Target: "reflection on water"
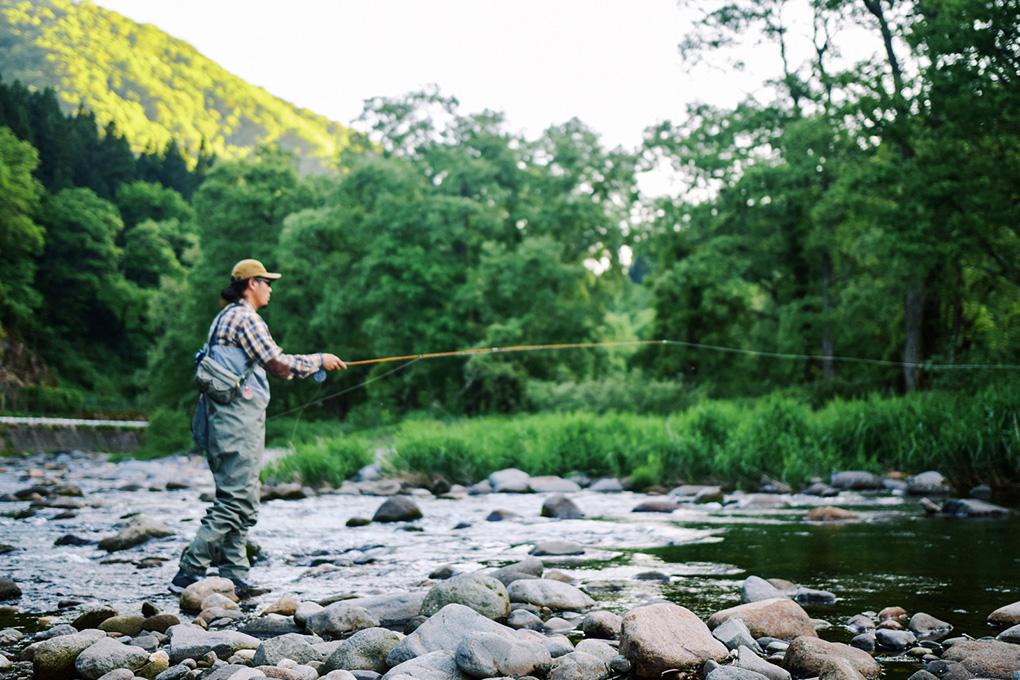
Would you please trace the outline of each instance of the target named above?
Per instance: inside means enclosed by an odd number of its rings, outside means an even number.
[[[828,620],[834,627],[822,635],[828,639],[846,642],[853,636],[841,626],[851,615],[901,605],[910,615],[921,611],[953,624],[954,632],[979,637],[991,632],[985,620],[991,611],[1020,599],[1020,584],[1015,577],[1020,570],[1020,518],[990,521],[927,517],[907,502],[902,511],[859,522],[817,525],[799,521],[800,512],[787,523],[728,524],[724,529],[722,542],[669,546],[649,551],[668,563],[705,562],[731,565],[740,571],[740,577],[704,575],[675,581],[667,596],[704,617],[724,606],[740,604],[740,585],[747,575],[785,579],[806,587],[834,592],[840,600],[834,605],[804,607],[812,617]]]

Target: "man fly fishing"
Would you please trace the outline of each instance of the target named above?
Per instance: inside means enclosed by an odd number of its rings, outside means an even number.
[[[305,378],[320,370],[333,371],[347,368],[347,364],[331,353],[285,355],[273,339],[265,322],[257,312],[270,302],[272,282],[280,278],[280,274],[267,272],[262,263],[252,258],[236,263],[231,273],[230,283],[220,294],[226,305],[212,322],[198,372],[208,369],[218,377],[227,376],[225,383],[230,389],[208,389],[201,394],[193,422],[193,436],[199,448],[205,450],[216,488],[216,495],[192,541],[180,559],[179,569],[168,588],[177,594],[204,577],[209,566],[217,566],[219,575],[232,580],[238,597],[255,595],[255,588],[248,582],[250,565],[246,553],[247,532],[256,522],[260,502],[259,481],[265,438],[265,414],[270,398],[267,374],[280,379]]]

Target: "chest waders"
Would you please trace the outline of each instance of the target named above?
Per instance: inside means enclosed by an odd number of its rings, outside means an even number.
[[[207,460],[214,478],[216,489],[215,499],[208,509],[192,542],[182,556],[179,565],[181,570],[203,577],[210,566],[217,566],[220,577],[246,580],[250,566],[246,551],[248,530],[256,523],[260,500],[259,478],[265,441],[265,413],[269,400],[268,383],[264,370],[257,366],[240,394],[228,404],[218,404],[202,396],[196,418],[204,411],[207,439],[205,443]],[[216,345],[210,347],[210,355],[217,361],[241,374],[249,359],[239,347]],[[247,392],[251,395],[250,400],[242,395]]]

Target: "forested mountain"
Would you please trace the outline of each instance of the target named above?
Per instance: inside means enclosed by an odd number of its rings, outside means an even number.
[[[232,75],[187,44],[150,25],[141,25],[87,1],[55,0],[0,0],[0,73],[8,84],[18,81],[35,90],[53,88],[66,114],[85,106],[103,127],[112,121],[132,145],[135,152],[164,148],[172,139],[194,156],[204,144],[206,152],[227,159],[245,157],[259,145],[272,144],[299,154],[304,172],[320,171],[334,162],[339,151],[351,144],[351,129],[284,101]]]

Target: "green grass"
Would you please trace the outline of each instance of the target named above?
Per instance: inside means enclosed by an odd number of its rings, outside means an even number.
[[[986,388],[977,394],[932,391],[899,397],[832,400],[819,410],[792,396],[774,395],[752,400],[704,400],[670,415],[644,415],[612,411],[545,413],[439,421],[420,415],[393,425],[351,433],[349,425],[281,421],[270,426],[270,441],[294,449],[265,472],[265,478],[337,485],[374,459],[378,449],[388,450],[387,463],[392,469],[469,484],[503,468],[515,467],[534,475],[563,475],[575,471],[594,477],[631,477],[637,487],[708,481],[736,486],[753,485],[764,474],[799,488],[815,477],[827,478],[833,470],[861,469],[880,473],[896,470],[911,474],[934,468],[961,487],[978,482],[1001,484],[1020,481],[1020,391],[1007,386]]]

